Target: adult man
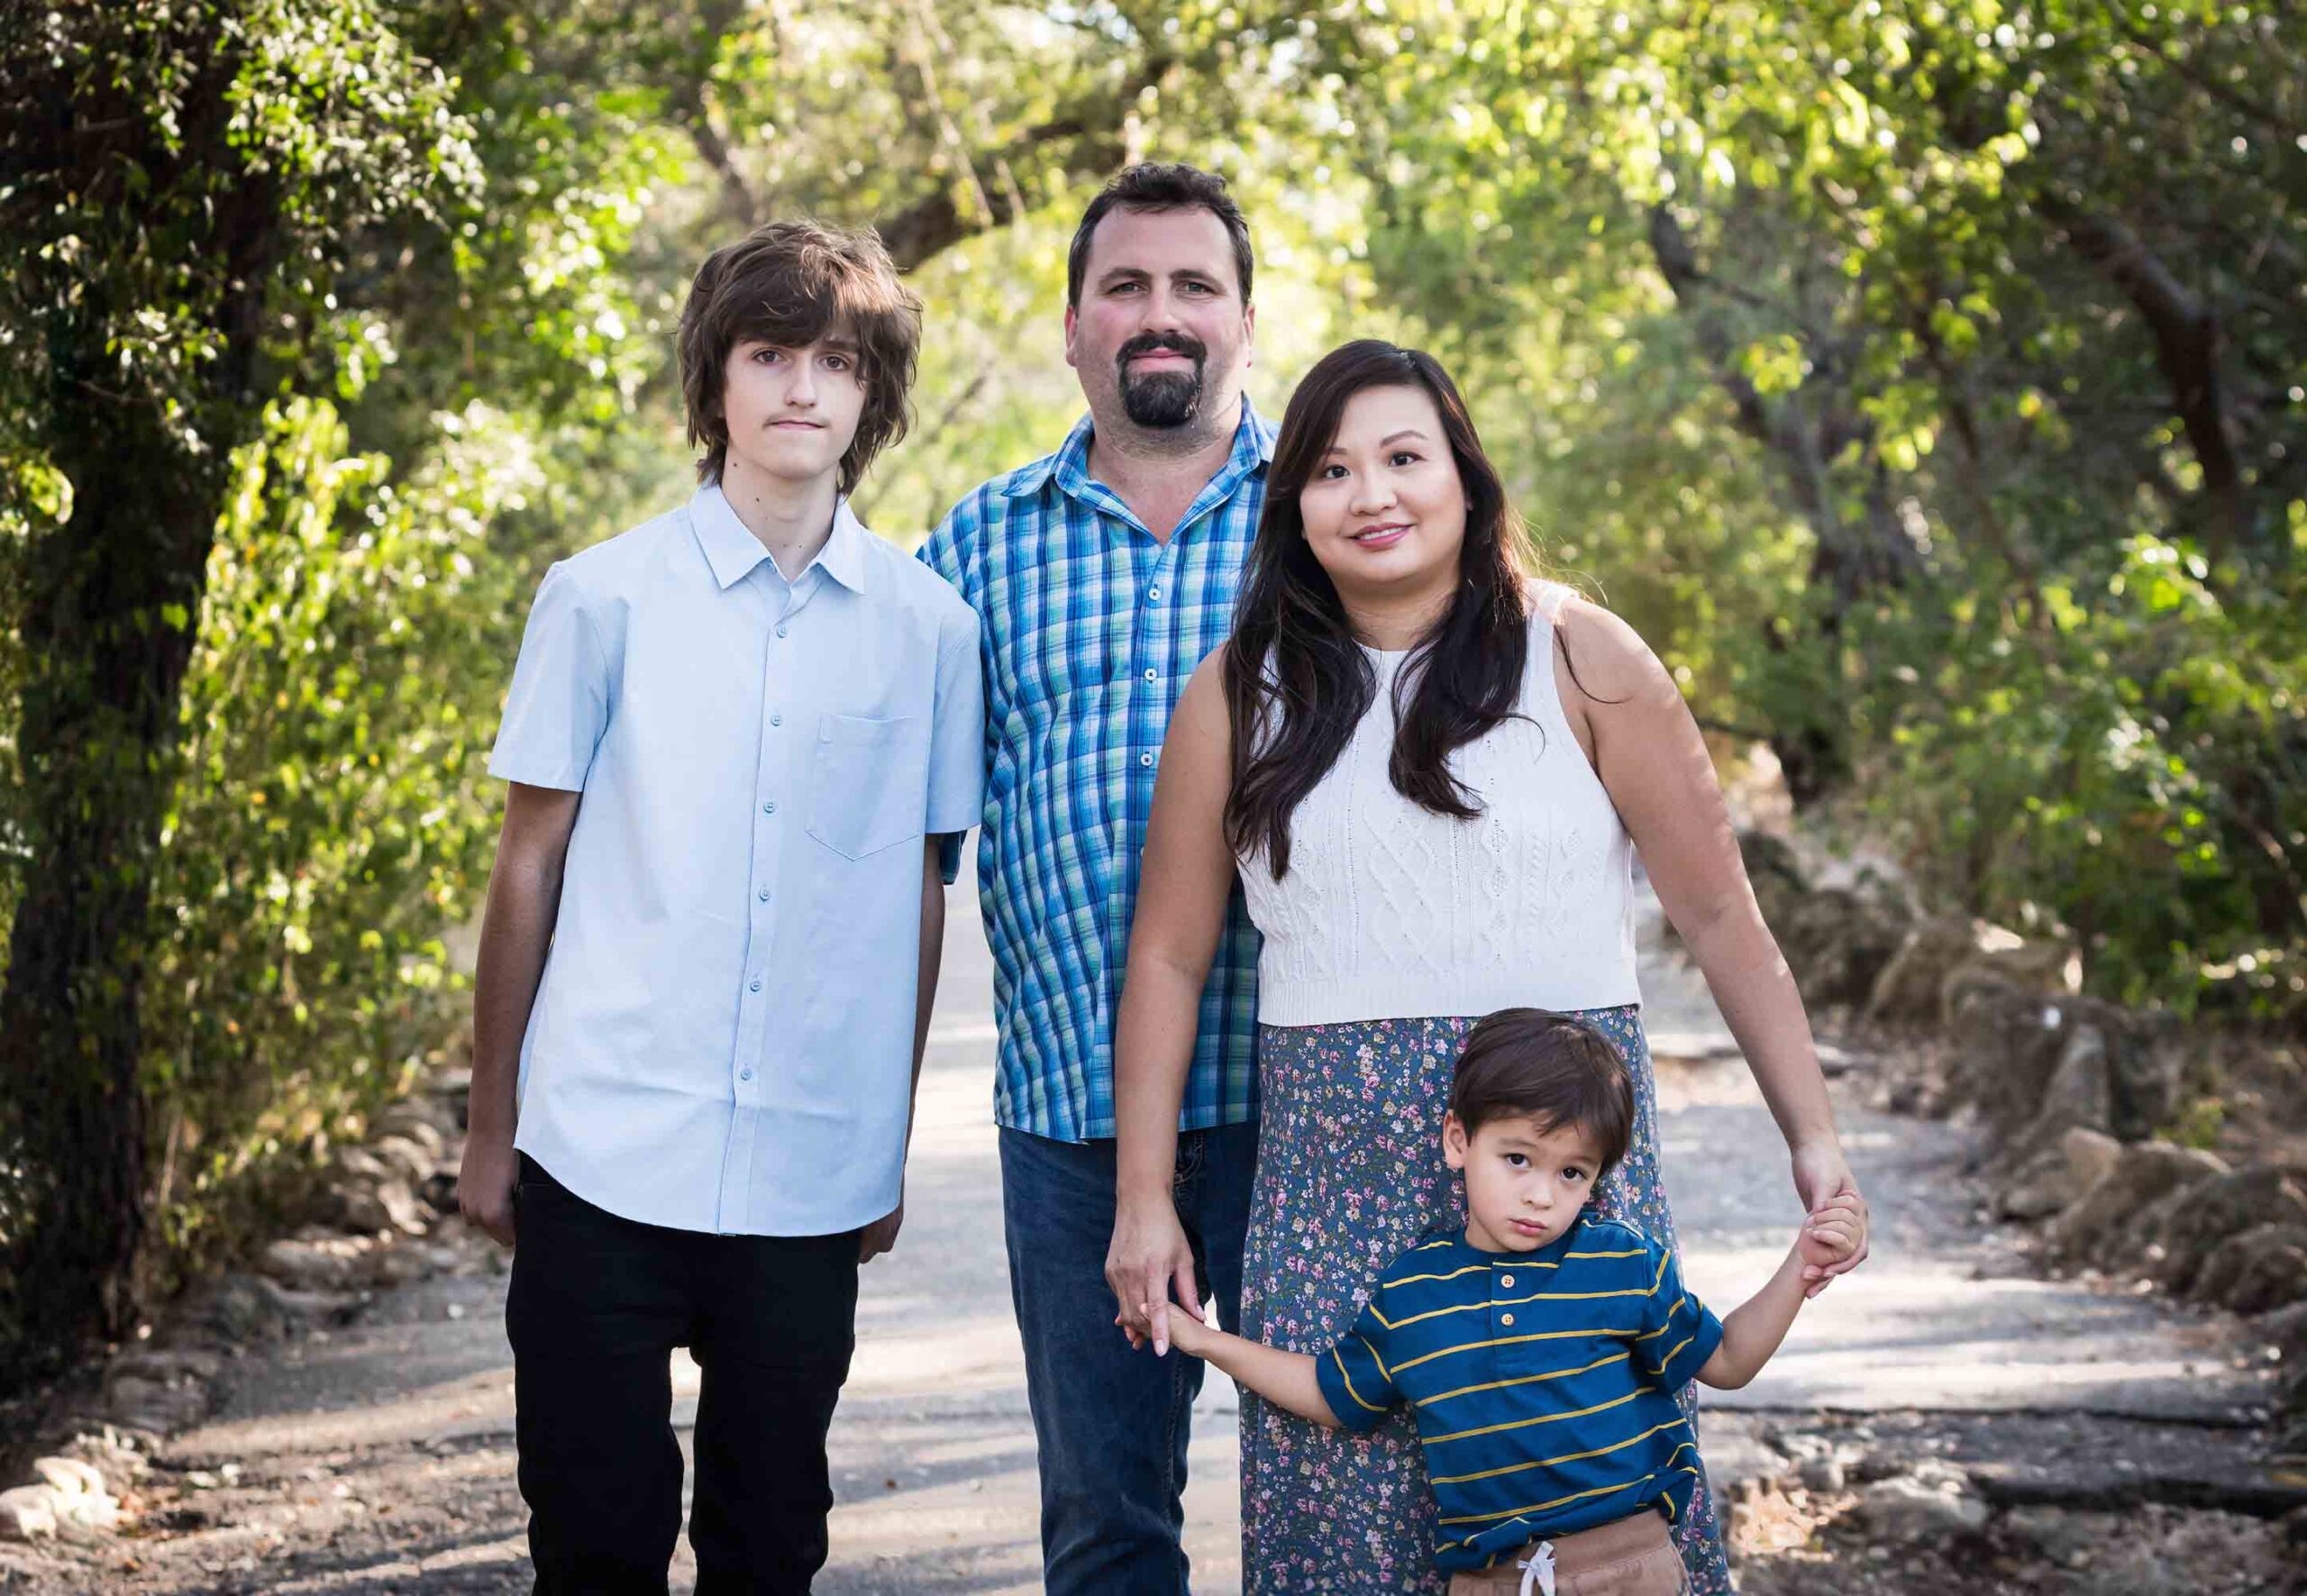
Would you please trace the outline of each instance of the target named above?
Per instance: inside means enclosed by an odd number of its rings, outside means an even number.
[[[1272,433],[1242,395],[1251,357],[1253,255],[1245,223],[1221,179],[1185,166],[1142,165],[1122,172],[1087,207],[1069,256],[1066,350],[1090,410],[1054,454],[986,483],[954,506],[921,552],[980,612],[986,679],[989,783],[980,858],[981,903],[995,958],[1005,1231],[1039,1450],[1045,1589],[1055,1596],[1183,1591],[1187,1563],[1179,1543],[1190,1408],[1203,1374],[1198,1360],[1133,1358],[1106,1281],[1109,1246],[1164,1271],[1183,1304],[1213,1288],[1226,1322],[1235,1322],[1255,1142],[1254,934],[1236,900],[1203,993],[1172,1181],[1178,1223],[1162,1236],[1117,1236],[1112,1034],[1158,760],[1172,709],[1195,667],[1229,632],[1238,576],[1261,510]]]

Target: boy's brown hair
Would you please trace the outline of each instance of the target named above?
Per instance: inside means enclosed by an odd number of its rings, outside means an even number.
[[[1572,1125],[1594,1140],[1601,1161],[1592,1178],[1597,1185],[1625,1155],[1633,1130],[1635,1104],[1630,1074],[1616,1048],[1599,1030],[1573,1017],[1530,1007],[1500,1010],[1480,1020],[1469,1033],[1456,1063],[1450,1107],[1470,1138],[1486,1121],[1509,1117],[1528,1117],[1546,1130]]]
[[[854,341],[865,399],[855,435],[840,461],[838,491],[849,495],[880,450],[903,437],[911,420],[909,399],[920,336],[920,301],[904,286],[877,233],[801,220],[771,222],[708,257],[696,275],[679,322],[678,350],[689,442],[706,449],[697,466],[701,482],[718,482],[725,466],[728,442],[724,401],[726,360],[739,341],[753,339],[782,348],[803,348],[838,328]]]

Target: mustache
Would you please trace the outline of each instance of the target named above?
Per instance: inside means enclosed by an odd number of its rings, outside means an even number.
[[[1128,340],[1117,351],[1117,366],[1126,366],[1130,360],[1139,355],[1162,351],[1181,354],[1192,360],[1198,367],[1206,360],[1207,348],[1200,341],[1184,333],[1144,333]]]

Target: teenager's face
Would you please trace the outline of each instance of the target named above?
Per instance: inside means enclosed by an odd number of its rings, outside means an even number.
[[[1111,429],[1124,422],[1157,433],[1204,424],[1231,427],[1238,412],[1243,377],[1250,363],[1254,311],[1244,301],[1230,240],[1219,218],[1205,208],[1153,212],[1116,209],[1101,218],[1091,235],[1080,303],[1066,311],[1066,360],[1076,369],[1096,424]]]
[[[1466,501],[1462,480],[1435,402],[1423,388],[1391,386],[1363,389],[1347,400],[1334,442],[1298,496],[1309,548],[1348,606],[1359,599],[1394,599],[1427,591],[1445,596],[1457,583],[1466,524]]]
[[[1535,1117],[1507,1115],[1487,1120],[1470,1137],[1455,1114],[1446,1115],[1443,1136],[1445,1162],[1464,1174],[1469,1218],[1466,1236],[1471,1245],[1488,1252],[1527,1253],[1560,1239],[1592,1195],[1600,1155],[1591,1135],[1573,1125],[1542,1126]]]
[[[724,412],[728,431],[728,461],[738,470],[797,486],[834,472],[854,437],[866,398],[857,349],[843,330],[834,329],[809,345],[791,349],[756,340],[739,340],[725,364]]]

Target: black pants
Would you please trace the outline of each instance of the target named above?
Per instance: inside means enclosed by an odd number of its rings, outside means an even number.
[[[519,1487],[528,1506],[536,1596],[663,1596],[680,1520],[682,1460],[670,1422],[670,1354],[687,1345],[703,1373],[694,1437],[697,1473],[688,1532],[698,1566],[698,1596],[805,1596],[827,1554],[826,1520],[832,1501],[825,1439],[853,1348],[858,1234],[799,1238],[718,1236],[646,1225],[613,1216],[574,1195],[524,1155],[516,1199],[517,1238],[506,1316],[515,1356]]]

